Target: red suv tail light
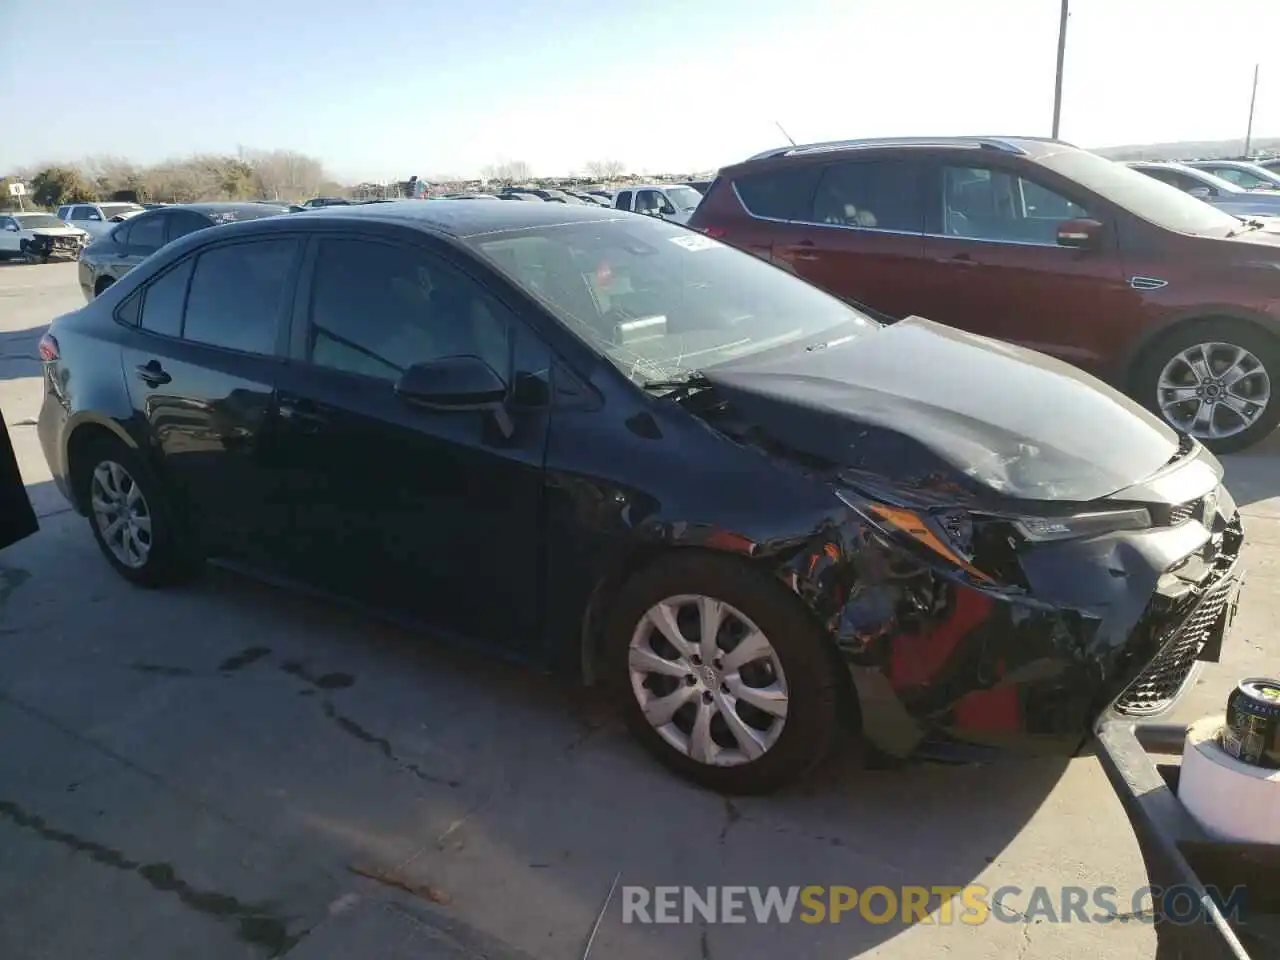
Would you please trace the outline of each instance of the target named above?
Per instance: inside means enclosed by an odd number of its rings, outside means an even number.
[[[726,228],[718,226],[711,225],[702,228],[701,231],[709,237],[716,239],[720,239],[726,236],[728,232]]]
[[[46,332],[39,341],[38,350],[41,360],[47,362],[55,361],[60,359],[59,345],[55,337],[51,333]]]

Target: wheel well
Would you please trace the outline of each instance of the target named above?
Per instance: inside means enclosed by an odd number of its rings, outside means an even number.
[[[1280,337],[1273,328],[1257,319],[1241,315],[1208,313],[1201,315],[1191,316],[1176,321],[1161,329],[1139,345],[1132,355],[1125,372],[1125,385],[1132,394],[1137,386],[1136,380],[1143,364],[1162,343],[1192,327],[1212,323],[1227,323],[1244,325],[1270,338],[1280,346]]]
[[[646,545],[633,551],[622,564],[598,582],[589,599],[582,623],[581,652],[581,669],[584,686],[594,686],[599,682],[598,668],[604,636],[604,627],[608,620],[610,604],[623,583],[644,569],[677,551],[706,553],[747,563],[752,562],[732,553],[699,546],[679,546]],[[834,668],[841,679],[842,694],[853,708],[848,718],[856,724],[861,724],[860,704],[854,682],[834,642],[829,642],[827,646]],[[829,640],[827,630],[800,597],[794,598]],[[778,579],[779,586],[786,590],[786,585]]]
[[[91,423],[77,427],[70,436],[67,446],[67,476],[77,508],[82,512],[87,512],[88,504],[88,458],[94,448],[101,444],[121,443],[118,437],[106,427]]]

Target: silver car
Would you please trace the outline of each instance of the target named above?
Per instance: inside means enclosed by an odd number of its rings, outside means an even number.
[[[1236,160],[1200,160],[1187,162],[1187,166],[1207,172],[1247,190],[1263,189],[1268,190],[1280,190],[1280,170],[1268,169],[1255,162]]]
[[[1204,170],[1182,163],[1163,161],[1134,161],[1127,165],[1146,175],[1175,187],[1210,204],[1227,213],[1240,217],[1280,217],[1280,190],[1248,190]]]

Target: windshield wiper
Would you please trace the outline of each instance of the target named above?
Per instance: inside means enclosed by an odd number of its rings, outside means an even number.
[[[1266,222],[1256,218],[1236,217],[1242,222],[1242,227],[1236,229],[1231,231],[1227,234],[1228,238],[1237,236],[1249,231],[1260,229],[1266,226]]]
[[[641,387],[648,392],[664,395],[678,391],[684,391],[709,388],[712,384],[710,380],[702,373],[695,370],[671,378],[643,380]]]

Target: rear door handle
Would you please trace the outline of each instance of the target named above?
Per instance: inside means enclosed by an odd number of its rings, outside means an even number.
[[[794,259],[800,260],[811,261],[818,259],[818,254],[814,251],[815,243],[811,240],[801,240],[792,245],[795,249],[793,255]]]
[[[963,266],[977,266],[978,262],[968,253],[958,253],[949,258],[950,263]]]
[[[172,382],[172,377],[162,367],[158,360],[152,359],[148,363],[139,365],[135,368],[138,378],[151,387],[157,387]]]

